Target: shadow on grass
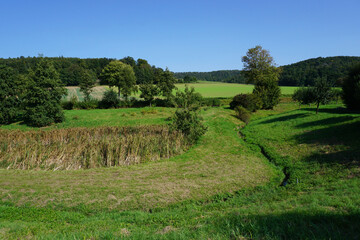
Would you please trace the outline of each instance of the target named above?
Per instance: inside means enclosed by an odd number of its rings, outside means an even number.
[[[295,126],[298,128],[305,128],[315,126],[320,126],[331,125],[336,124],[353,120],[358,117],[356,117],[347,115],[347,116],[334,117],[323,119],[316,121],[308,122]]]
[[[240,239],[244,238],[255,239],[360,239],[360,213],[349,214],[319,213],[303,213],[295,212],[293,213],[289,213],[273,215],[249,215],[245,216],[233,214],[221,219],[217,219],[216,225],[219,230],[229,234],[229,239]]]
[[[319,111],[319,113],[323,113],[340,114],[353,114],[360,113],[359,111],[353,111],[348,109],[344,107],[335,107],[337,108],[331,107],[324,107],[320,106]],[[316,113],[316,108],[315,106],[313,107],[302,108],[301,110],[307,111],[311,112]]]
[[[305,132],[294,137],[299,144],[316,144],[324,146],[319,152],[315,153],[304,159],[304,160],[309,162],[330,163],[338,163],[346,165],[358,165],[360,161],[360,117],[357,122],[354,117],[348,116],[339,117],[321,120],[314,122],[305,123],[297,126],[303,128],[311,126],[341,123],[343,123],[341,125],[332,126]],[[341,122],[352,121],[348,123]]]
[[[284,121],[288,121],[293,119],[302,118],[310,115],[307,113],[299,113],[297,114],[293,114],[279,117],[275,118],[273,118],[263,121],[261,121],[261,124],[265,124],[277,122]]]

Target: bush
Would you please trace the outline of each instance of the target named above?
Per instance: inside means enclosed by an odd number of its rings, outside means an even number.
[[[78,100],[77,96],[73,95],[72,96],[69,101],[65,100],[61,102],[61,105],[63,109],[67,110],[71,110],[77,107]]]
[[[170,131],[179,131],[183,133],[186,138],[191,144],[194,143],[206,132],[207,128],[202,124],[201,120],[202,120],[198,114],[200,102],[203,99],[199,93],[195,93],[194,88],[189,89],[186,85],[184,92],[178,91],[174,99],[174,102],[178,109],[177,109],[175,113],[172,117],[172,122],[170,125]]]
[[[187,139],[191,144],[194,143],[206,132],[207,128],[201,123],[201,119],[198,114],[197,111],[192,111],[188,109],[178,109],[175,113],[172,118],[172,124],[171,122],[170,128],[172,131],[176,130],[182,132]]]
[[[254,94],[237,94],[233,99],[231,103],[230,101],[230,107],[231,109],[235,109],[237,106],[241,106],[252,112],[254,112],[262,107],[262,102],[259,96]]]
[[[118,98],[118,94],[113,90],[111,89],[105,92],[104,93],[103,97],[99,104],[101,108],[116,108],[118,107],[120,103],[120,99]]]
[[[235,110],[236,116],[246,124],[248,124],[250,120],[251,116],[250,112],[245,108],[241,106],[236,106],[234,110]]]
[[[343,92],[343,99],[345,104],[347,108],[356,110],[360,110],[360,64],[359,64],[352,69],[344,80],[343,87],[342,86]]]
[[[98,108],[99,104],[99,101],[95,99],[90,99],[92,100],[78,102],[76,105],[76,108],[83,109],[94,109]]]

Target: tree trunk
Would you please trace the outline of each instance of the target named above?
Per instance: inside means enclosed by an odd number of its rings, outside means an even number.
[[[318,114],[319,107],[320,103],[317,103],[316,114]]]
[[[118,98],[120,98],[120,87],[118,87]]]

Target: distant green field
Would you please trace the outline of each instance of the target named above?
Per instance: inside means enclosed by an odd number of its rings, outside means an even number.
[[[204,98],[222,97],[226,98],[234,96],[241,93],[251,93],[253,89],[253,85],[231,83],[209,82],[203,81],[198,83],[180,84],[176,84],[176,87],[181,90],[183,90],[187,84],[190,87],[194,87],[196,91],[200,93]],[[83,100],[83,94],[79,91],[79,87],[68,87],[68,96],[65,98],[69,100],[72,95],[77,96],[79,100]],[[92,93],[92,97],[96,99],[101,99],[103,92],[109,87],[105,86],[97,86]],[[293,93],[297,87],[287,87],[281,86],[281,94],[293,94]],[[133,96],[135,97],[139,97],[139,93]]]

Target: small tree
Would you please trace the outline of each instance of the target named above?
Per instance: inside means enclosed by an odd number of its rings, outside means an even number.
[[[312,88],[313,90],[314,103],[316,104],[316,115],[318,112],[320,103],[321,104],[327,104],[332,98],[332,94],[331,90],[332,84],[328,81],[326,77],[322,77],[324,78],[319,78],[315,80],[315,86]]]
[[[90,101],[90,95],[93,90],[94,87],[96,82],[96,77],[94,73],[90,70],[83,70],[81,76],[79,86],[80,86],[80,90],[84,95],[84,100],[86,101]]]
[[[184,93],[178,91],[174,99],[176,104],[178,108],[175,113],[172,117],[172,122],[170,125],[170,129],[180,131],[183,133],[190,143],[194,143],[206,132],[207,128],[202,124],[200,116],[198,115],[199,103],[198,98],[199,100],[199,94],[195,93],[193,88],[189,90],[187,86],[186,87]]]
[[[116,108],[118,107],[120,103],[120,99],[118,97],[116,92],[112,89],[111,89],[104,92],[102,100],[100,102],[100,106],[103,108]]]
[[[302,104],[310,104],[314,102],[314,93],[313,88],[306,87],[302,87],[297,89],[296,89],[292,97],[293,100],[299,103],[299,108],[300,108]]]
[[[166,70],[164,71],[157,72],[158,76],[155,76],[157,84],[157,85],[159,88],[161,95],[165,97],[168,101],[170,101],[173,95],[172,94],[173,89],[177,88],[176,87],[175,84],[176,80],[172,72],[170,72],[166,67]]]
[[[120,61],[112,61],[103,69],[101,74],[100,77],[102,80],[102,82],[108,83],[110,87],[115,86],[118,88],[118,96],[119,98],[121,93],[122,93],[126,99],[131,93],[135,92],[134,93],[138,91],[138,89],[136,85],[136,79],[135,74],[132,67]]]
[[[255,46],[257,47],[249,49],[246,55],[241,59],[244,63],[245,76],[247,80],[247,83],[254,83],[255,87],[253,93],[257,95],[261,98],[262,102],[262,109],[271,109],[279,103],[280,95],[281,93],[280,88],[278,85],[278,80],[280,72],[280,69],[276,67],[273,59],[268,51],[264,49],[260,46]]]
[[[27,124],[38,127],[46,126],[52,123],[62,122],[64,119],[64,114],[59,102],[64,94],[65,96],[67,92],[60,80],[59,75],[56,71],[52,63],[46,59],[41,59],[34,70],[31,70],[27,78],[27,86],[24,95],[24,104],[25,112],[24,119]]]
[[[152,102],[154,99],[159,93],[159,89],[156,85],[150,84],[142,84],[141,86],[140,84],[140,89],[141,95],[140,93],[140,98],[142,98],[146,99],[144,100],[149,102],[151,108]]]
[[[318,112],[320,104],[326,104],[333,99],[333,96],[331,88],[332,84],[325,78],[319,78],[315,80],[315,87],[300,88],[296,90],[293,96],[293,99],[298,102],[299,102],[299,105],[304,104],[316,103],[316,115]]]
[[[347,108],[355,110],[360,110],[360,64],[359,64],[352,69],[344,80],[343,87],[342,86],[343,92],[343,99],[345,104]]]

